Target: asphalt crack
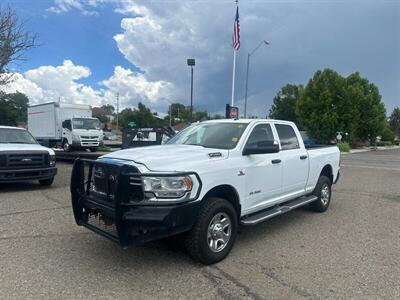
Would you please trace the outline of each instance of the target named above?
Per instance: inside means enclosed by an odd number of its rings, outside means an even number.
[[[40,212],[44,211],[48,211],[62,209],[70,208],[70,206],[65,206],[61,207],[49,208],[39,209],[24,211],[20,211],[3,214],[0,214],[0,217],[15,215],[30,213]]]
[[[80,235],[87,235],[91,233],[89,232],[83,232],[81,233],[62,234],[59,234],[59,233],[44,235],[28,235],[14,236],[4,237],[0,237],[0,241],[7,240],[27,239],[29,239],[46,238],[57,237],[70,237]]]
[[[239,295],[239,296],[230,289],[228,290],[221,287],[223,282],[225,281],[234,286],[237,290],[241,291],[245,294],[244,296],[250,299],[258,300],[265,299],[265,298],[256,293],[257,292],[252,291],[250,287],[246,285],[241,282],[236,278],[230,274],[226,272],[217,266],[208,267],[204,268],[202,272],[205,276],[207,278],[212,282],[217,289],[218,294],[221,298],[226,299],[240,299],[244,298],[243,295]],[[217,271],[218,275],[215,274],[211,271]]]

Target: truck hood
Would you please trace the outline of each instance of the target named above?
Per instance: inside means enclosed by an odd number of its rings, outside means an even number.
[[[55,154],[54,153],[53,149],[47,148],[38,144],[12,144],[0,143],[0,154],[1,152],[10,151],[22,151],[20,152],[29,151],[48,151],[50,155],[51,154]]]
[[[216,149],[190,145],[162,145],[158,146],[152,146],[135,148],[117,151],[102,156],[99,158],[107,158],[127,160],[132,161],[136,163],[145,165],[150,171],[159,172],[190,171],[194,169],[187,169],[198,164],[203,165],[208,162],[218,160],[226,159],[229,155],[229,150]]]

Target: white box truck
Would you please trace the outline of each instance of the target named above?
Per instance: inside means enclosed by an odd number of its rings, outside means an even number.
[[[53,148],[56,144],[61,144],[65,151],[69,151],[72,149],[89,149],[92,151],[96,151],[103,138],[103,133],[100,122],[97,118],[93,118],[91,106],[87,105],[51,102],[49,103],[34,105],[28,107],[28,128],[31,133],[39,142]]]

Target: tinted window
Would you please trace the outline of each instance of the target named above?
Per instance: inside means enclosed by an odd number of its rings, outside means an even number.
[[[71,123],[71,121],[70,120],[66,120],[62,123],[62,127],[67,129],[72,130]]]
[[[272,145],[274,141],[274,138],[272,130],[270,125],[268,124],[260,124],[255,127],[251,133],[247,142],[247,146],[254,147],[256,147],[261,144],[266,145]]]
[[[275,126],[277,130],[281,145],[282,149],[282,150],[286,150],[295,149],[299,148],[299,143],[296,135],[294,130],[291,126],[287,125],[277,124]]]

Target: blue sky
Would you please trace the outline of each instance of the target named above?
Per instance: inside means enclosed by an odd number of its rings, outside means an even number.
[[[64,14],[56,14],[46,11],[50,7],[55,3],[51,0],[23,0],[21,1],[8,1],[15,8],[16,8],[21,18],[26,20],[28,29],[33,32],[37,33],[40,46],[29,53],[27,61],[17,66],[19,71],[23,72],[44,65],[61,65],[64,59],[71,59],[74,63],[88,67],[93,71],[90,77],[80,80],[86,84],[95,85],[100,81],[112,75],[113,71],[115,65],[119,65],[137,70],[131,62],[125,60],[112,37],[121,30],[120,24],[122,15],[114,13],[112,4],[104,5],[98,16],[84,16],[76,9]]]
[[[170,102],[178,101],[188,105],[190,94],[189,86],[190,80],[186,57],[196,57],[194,103],[197,110],[206,109],[211,112],[223,112],[225,104],[230,102],[232,59],[231,36],[235,10],[234,1],[187,1],[99,0],[0,0],[1,4],[10,4],[26,22],[26,28],[37,33],[40,46],[28,53],[27,61],[14,66],[14,71],[19,73],[11,88],[27,93],[33,103],[55,100],[61,97],[63,101],[98,105],[115,102],[115,94],[120,93],[122,107],[135,106],[140,100],[155,110],[165,112]],[[252,1],[240,1],[241,47],[237,55],[237,74],[235,103],[243,111],[246,61],[247,55],[262,39],[271,41],[271,46],[261,48],[252,56],[249,87],[249,112],[254,115],[265,116],[277,91],[286,83],[305,84],[316,70],[324,68],[333,68],[344,76],[357,71],[379,87],[388,112],[400,104],[400,1]]]

